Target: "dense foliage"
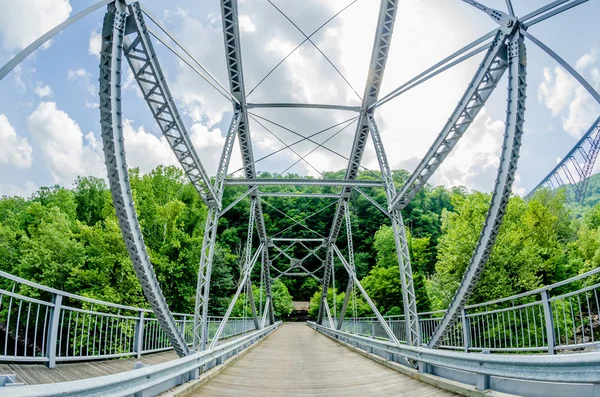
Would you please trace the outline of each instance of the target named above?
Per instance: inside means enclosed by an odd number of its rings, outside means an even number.
[[[146,305],[123,243],[107,186],[101,178],[77,178],[71,190],[57,186],[41,188],[29,198],[7,197],[0,198],[0,270],[55,288],[112,302],[133,305]],[[557,195],[542,191],[527,202],[518,197],[512,197],[493,252],[471,301],[480,302],[530,290],[597,267],[600,263],[600,204],[566,206],[564,192]],[[451,298],[469,261],[481,230],[491,195],[464,189],[425,186],[402,213],[407,227],[419,311],[443,309]],[[197,273],[207,209],[178,167],[159,167],[143,176],[135,168],[129,173],[143,235],[162,289],[173,311],[192,312],[194,303]],[[402,313],[402,294],[393,233],[385,216],[363,196],[355,192],[351,198],[353,241],[357,273],[365,289],[383,314]],[[240,280],[250,200],[245,198],[221,218],[211,284],[211,314],[223,314]],[[267,197],[262,200],[268,236],[289,237],[316,237],[328,234],[337,201],[312,198]],[[292,311],[292,300],[310,300],[310,314],[316,314],[320,292],[320,283],[312,277],[280,277],[273,285],[276,316],[285,316]],[[335,260],[336,294],[336,312],[341,307],[348,279],[341,262]],[[359,294],[352,298],[351,310],[358,315],[371,315],[370,309]],[[291,265],[288,257],[273,248],[270,256],[282,272]],[[309,271],[319,268],[325,255],[322,249],[302,263]],[[287,192],[334,193],[334,187],[289,187]],[[260,290],[260,266],[256,266],[252,275],[255,302],[259,305]],[[247,189],[243,186],[226,188],[224,204],[231,202]],[[298,245],[282,247],[286,254],[298,258],[307,254],[308,248]],[[382,188],[364,188],[365,192],[382,204],[386,202]],[[248,313],[247,296],[242,293],[233,314]],[[393,172],[394,182],[400,187],[408,174],[402,170]],[[343,226],[337,242],[345,255],[346,235]],[[379,179],[379,173],[362,172],[360,179]],[[325,178],[344,179],[341,171],[326,174]],[[600,182],[590,181],[590,190],[594,195]],[[327,294],[333,311],[334,289]],[[281,177],[262,172],[261,177]]]

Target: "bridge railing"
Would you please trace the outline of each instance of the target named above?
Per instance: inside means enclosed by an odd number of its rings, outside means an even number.
[[[168,350],[172,348],[167,338],[151,310],[106,302],[50,288],[18,277],[5,272],[0,271],[0,362],[14,362],[21,361],[46,363],[50,366],[54,366],[56,362],[113,358],[129,356],[140,356],[144,354]],[[253,318],[229,318],[221,338],[230,337],[254,330]],[[191,345],[193,341],[193,325],[194,319],[192,314],[174,313],[174,317],[187,343]],[[222,317],[209,317],[209,339],[215,334]]]
[[[546,351],[551,354],[568,351],[581,351],[600,346],[600,320],[599,316],[600,300],[600,268],[569,279],[532,291],[484,303],[466,306],[454,325],[449,330],[440,344],[440,348],[469,351],[512,352],[539,352]],[[388,339],[385,331],[375,317],[347,318],[341,330],[359,335],[383,339]],[[419,322],[422,342],[426,344],[444,315],[444,311],[419,312]],[[400,316],[384,316],[387,323],[401,342],[405,342],[406,328],[404,317]]]

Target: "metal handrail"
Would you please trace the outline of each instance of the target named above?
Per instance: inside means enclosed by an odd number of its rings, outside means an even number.
[[[583,280],[600,273],[600,267],[577,276],[527,292],[496,300],[466,306],[461,315],[461,320],[455,324],[441,343],[439,347],[446,349],[470,351],[513,352],[539,352],[546,351],[550,354],[562,351],[576,351],[595,350],[600,344],[598,320],[600,316],[600,283],[550,297],[550,293],[560,287]],[[382,326],[375,317],[361,317],[357,318],[346,318],[341,330],[364,336],[381,339],[388,339]],[[420,331],[423,342],[427,342],[441,321],[444,310],[418,313]],[[383,316],[387,326],[391,328],[399,341],[405,342],[406,323],[403,315]],[[534,301],[517,301],[530,296]]]
[[[13,282],[12,291],[0,289],[0,323],[4,328],[4,338],[0,338],[0,362],[42,362],[53,368],[57,362],[106,359],[130,356],[135,356],[172,349],[172,346],[151,310],[142,308],[112,303],[66,292],[46,286],[0,271],[0,277]],[[223,338],[228,338],[256,329],[252,317],[236,317],[228,320],[223,329]],[[193,314],[174,313],[175,321],[188,345],[193,343]],[[50,301],[27,296],[18,290],[20,285],[50,294]],[[210,338],[224,317],[212,316],[208,318]],[[69,299],[68,305],[63,299]]]

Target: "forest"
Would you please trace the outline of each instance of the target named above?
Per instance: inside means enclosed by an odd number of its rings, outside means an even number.
[[[103,178],[79,177],[70,189],[58,186],[39,188],[30,198],[4,197],[0,198],[0,270],[57,289],[120,304],[147,307],[120,233],[109,190]],[[590,195],[583,204],[569,204],[564,191],[552,192],[543,189],[527,201],[517,196],[511,198],[494,250],[470,301],[477,303],[528,291],[590,270],[600,265],[600,179],[595,175],[590,182]],[[461,187],[448,188],[427,185],[402,212],[408,233],[419,311],[444,309],[458,286],[480,233],[491,195]],[[130,170],[130,180],[143,235],[156,273],[171,311],[193,313],[197,273],[207,208],[179,168],[160,166],[144,176],[137,169]],[[402,314],[402,296],[393,235],[387,217],[356,191],[350,200],[354,252],[358,278],[382,314]],[[211,284],[210,311],[212,315],[223,314],[239,282],[248,225],[249,199],[244,198],[220,219]],[[268,236],[313,238],[328,235],[337,199],[263,197],[262,202]],[[274,281],[273,290],[276,316],[283,318],[292,311],[292,300],[310,301],[310,314],[315,316],[321,284],[313,277],[281,277]],[[346,289],[347,275],[341,263],[334,261],[336,289],[329,289],[328,298],[332,306],[334,294],[339,309]],[[288,192],[339,193],[334,187],[288,186]],[[326,253],[322,249],[303,263],[308,270],[318,269]],[[225,188],[224,207],[247,189],[243,186]],[[272,251],[273,265],[283,271],[291,265],[286,255]],[[315,247],[288,247],[282,245],[282,251],[298,259]],[[366,303],[357,295],[353,309],[355,315],[372,315]],[[382,205],[385,201],[383,188],[363,188],[365,192]],[[260,266],[256,266],[252,275],[254,299],[259,300]],[[405,170],[395,170],[392,175],[398,189],[409,175]],[[243,294],[236,305],[234,315],[248,313]],[[381,175],[370,171],[360,173],[359,179],[379,179]],[[343,227],[337,245],[345,253],[346,235]],[[298,178],[302,176],[261,173],[260,177]],[[325,178],[343,179],[344,171],[326,173]],[[269,193],[269,186],[260,190]],[[258,247],[256,236],[253,247]]]

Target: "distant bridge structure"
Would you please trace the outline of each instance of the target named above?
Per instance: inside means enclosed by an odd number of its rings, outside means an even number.
[[[598,284],[593,282],[599,269],[542,289],[478,305],[466,306],[493,248],[507,206],[518,165],[526,108],[526,44],[533,43],[557,61],[600,103],[600,94],[572,67],[528,31],[530,27],[587,2],[583,0],[556,0],[522,17],[514,14],[511,0],[506,0],[506,11],[492,9],[474,0],[462,0],[494,20],[499,26],[383,96],[380,91],[399,5],[398,0],[381,0],[367,79],[359,106],[295,103],[248,103],[242,63],[237,0],[220,0],[229,88],[224,87],[139,1],[103,0],[68,19],[39,38],[0,69],[0,79],[51,37],[97,9],[107,6],[102,29],[99,74],[100,121],[102,141],[113,202],[126,247],[151,311],[94,301],[31,283],[2,272],[1,278],[12,281],[13,290],[0,290],[2,308],[8,303],[3,321],[5,338],[2,362],[41,362],[58,369],[57,362],[115,358],[170,348],[181,358],[128,372],[46,386],[11,386],[11,395],[154,395],[180,384],[191,382],[268,335],[300,335],[299,331],[281,325],[274,317],[271,280],[285,276],[312,276],[322,283],[319,313],[310,327],[402,373],[456,392],[471,393],[473,387],[444,383],[445,378],[483,389],[534,396],[561,395],[600,395],[600,353],[556,354],[571,351],[597,349]],[[504,137],[491,201],[476,248],[448,308],[442,312],[418,313],[409,250],[401,211],[415,197],[463,136],[506,73],[507,103]],[[123,125],[122,76],[127,62],[155,121],[208,210],[198,274],[194,314],[172,314],[162,292],[144,242],[129,181]],[[350,154],[346,157],[303,135],[281,151],[306,140],[348,160],[344,180],[265,178],[258,177],[249,121],[261,119],[248,110],[258,108],[310,108],[353,112],[356,129]],[[397,191],[374,115],[378,107],[446,70],[482,52],[484,57],[451,116],[405,184]],[[185,127],[153,46],[157,39],[231,102],[233,114],[214,181],[210,179]],[[403,296],[403,316],[383,317],[356,276],[349,198],[358,193],[388,217],[393,230]],[[211,275],[219,218],[245,198],[250,198],[250,214],[239,287],[223,317],[209,317]],[[294,218],[289,219],[311,233],[312,237],[288,235],[286,230],[268,236],[264,211],[276,210],[268,197],[319,198],[336,207],[328,234],[321,234]],[[555,173],[577,170],[580,179],[566,177],[581,198],[598,153],[598,120],[552,172],[539,184],[564,183]],[[267,304],[255,304],[253,294],[248,294],[251,317],[239,319],[230,317],[236,302],[244,290],[251,291],[253,281],[251,275],[258,263]],[[335,280],[334,257],[341,262],[349,278],[341,311],[332,313],[327,302],[327,292]],[[357,180],[369,136],[373,145],[381,172],[381,181]],[[372,310],[374,318],[355,318],[346,314],[357,289]],[[227,178],[235,139],[241,148],[244,178]],[[276,188],[283,185],[328,187],[333,193],[291,193]],[[230,185],[247,185],[247,190],[225,207],[222,192]],[[384,188],[387,203],[380,204],[362,188]],[[589,284],[565,295],[556,291],[561,285],[583,282]],[[17,289],[18,284],[42,291],[45,298],[34,298]],[[298,258],[289,253],[292,246],[301,247],[306,256]],[[314,270],[304,263],[315,258],[321,265]],[[275,263],[276,257],[290,262],[284,270]],[[9,385],[16,380],[7,374],[0,383]],[[347,241],[337,240],[343,230]],[[302,334],[303,342],[315,334]],[[262,393],[276,383],[263,385]],[[224,336],[238,337],[221,343]]]

